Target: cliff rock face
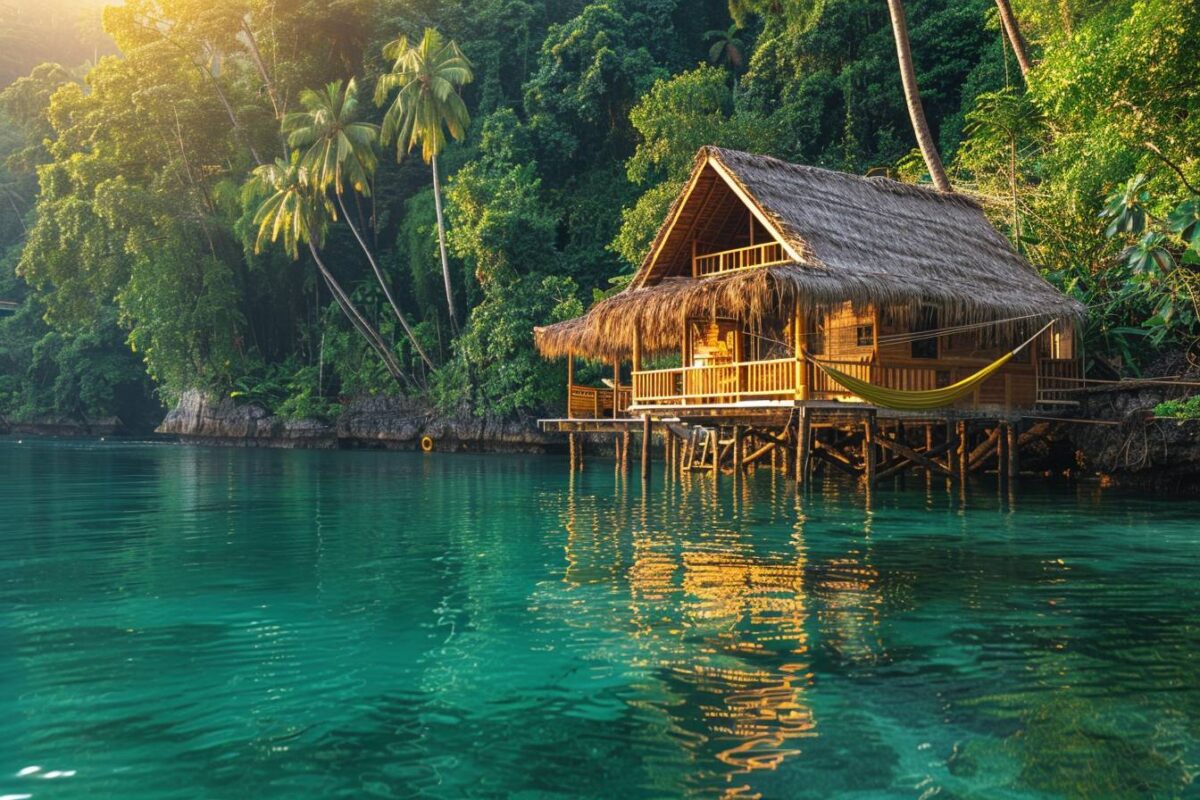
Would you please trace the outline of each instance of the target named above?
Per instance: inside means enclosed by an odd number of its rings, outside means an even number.
[[[185,394],[175,408],[170,411],[158,429],[159,433],[176,435],[185,440],[243,446],[301,447],[376,447],[392,449],[416,449],[424,436],[431,437],[435,451],[516,451],[539,452],[561,443],[537,431],[536,419],[498,420],[477,417],[466,413],[448,416],[436,414],[403,398],[374,397],[357,400],[348,405],[334,425],[312,420],[289,421],[271,415],[257,406],[237,404],[228,399],[214,401],[196,390]]]
[[[234,445],[251,446],[265,445],[285,447],[334,447],[338,444],[333,426],[313,420],[289,421],[270,415],[263,409],[253,405],[239,405],[227,398],[214,402],[203,393],[195,390],[185,393],[157,429],[158,433],[177,435],[184,439]]]
[[[1200,420],[1183,421],[1152,419],[1154,407],[1167,398],[1168,387],[1135,384],[1130,387],[1099,391],[1082,395],[1078,418],[1119,421],[1118,425],[1072,424],[1064,427],[1076,451],[1076,459],[1084,472],[1099,473],[1107,483],[1126,487],[1176,491],[1200,491]]]

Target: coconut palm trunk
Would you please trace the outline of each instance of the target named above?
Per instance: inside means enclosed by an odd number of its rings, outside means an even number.
[[[901,0],[888,0],[888,4],[897,51],[900,72],[909,115],[917,142],[935,187],[941,192],[951,192],[952,188],[932,136],[922,105],[917,85],[904,9]]]
[[[309,241],[308,247],[322,277],[340,308],[355,328],[367,341],[380,357],[389,373],[396,380],[408,380],[387,343],[378,332],[354,305],[344,290],[322,260],[315,246]]]
[[[446,248],[444,219],[440,191],[439,173],[437,156],[435,154],[431,159],[432,175],[436,217],[440,256],[450,322],[454,335],[458,334],[459,328],[455,308]]]
[[[400,309],[390,289],[387,279],[375,259],[371,250],[351,218],[341,193],[335,193],[344,218],[361,248],[367,258],[381,288],[397,319],[401,325],[409,341],[429,370],[433,371],[434,365],[416,337],[414,332]]]
[[[1009,0],[995,0],[1004,31],[1016,58],[1023,78],[1027,76],[1032,66],[1025,41],[1022,35],[1016,18]]]

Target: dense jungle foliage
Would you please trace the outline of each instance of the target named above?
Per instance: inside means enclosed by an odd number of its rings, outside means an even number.
[[[876,0],[129,0],[103,10],[103,32],[83,22],[49,44],[39,57],[28,51],[30,17],[0,16],[10,48],[0,103],[0,299],[16,305],[0,315],[0,418],[146,416],[150,396],[166,404],[191,387],[241,398],[290,416],[335,416],[348,396],[404,392],[440,406],[498,415],[541,410],[561,403],[562,365],[541,361],[532,349],[531,327],[574,315],[629,277],[702,143],[720,144],[856,173],[885,169],[905,180],[927,180],[905,107],[886,2]],[[1122,373],[1138,373],[1161,355],[1195,349],[1200,297],[1200,0],[1012,0],[1033,65],[1026,77],[1008,47],[993,0],[910,0],[905,6],[924,110],[955,189],[975,196],[1030,260],[1092,309],[1085,334],[1088,357]],[[407,118],[403,85],[423,68],[437,73],[430,114]],[[438,236],[438,200],[445,206],[445,274]],[[437,29],[442,49],[420,49],[426,29]],[[431,144],[438,157],[439,197],[427,161]]]

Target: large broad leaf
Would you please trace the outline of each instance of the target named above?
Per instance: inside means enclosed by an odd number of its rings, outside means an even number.
[[[1165,273],[1175,266],[1174,258],[1164,245],[1165,237],[1161,234],[1154,232],[1148,232],[1136,244],[1129,247],[1123,252],[1123,256],[1135,275],[1150,276],[1157,276]]]
[[[1200,198],[1190,198],[1180,203],[1168,216],[1166,220],[1167,227],[1174,233],[1180,236],[1190,249],[1200,254]]]
[[[1139,234],[1145,229],[1146,215],[1144,205],[1149,199],[1149,193],[1143,189],[1147,177],[1140,174],[1129,180],[1123,188],[1114,192],[1106,199],[1104,207],[1099,216],[1111,220],[1105,231],[1105,235],[1111,237],[1119,233]]]

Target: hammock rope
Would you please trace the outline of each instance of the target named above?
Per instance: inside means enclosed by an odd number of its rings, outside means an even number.
[[[855,395],[878,406],[897,410],[918,411],[940,408],[950,405],[973,391],[977,386],[999,370],[1010,360],[1059,320],[1053,320],[1020,345],[975,373],[951,385],[937,389],[908,391],[882,387],[852,376],[825,364],[821,360],[805,354],[828,377]]]

